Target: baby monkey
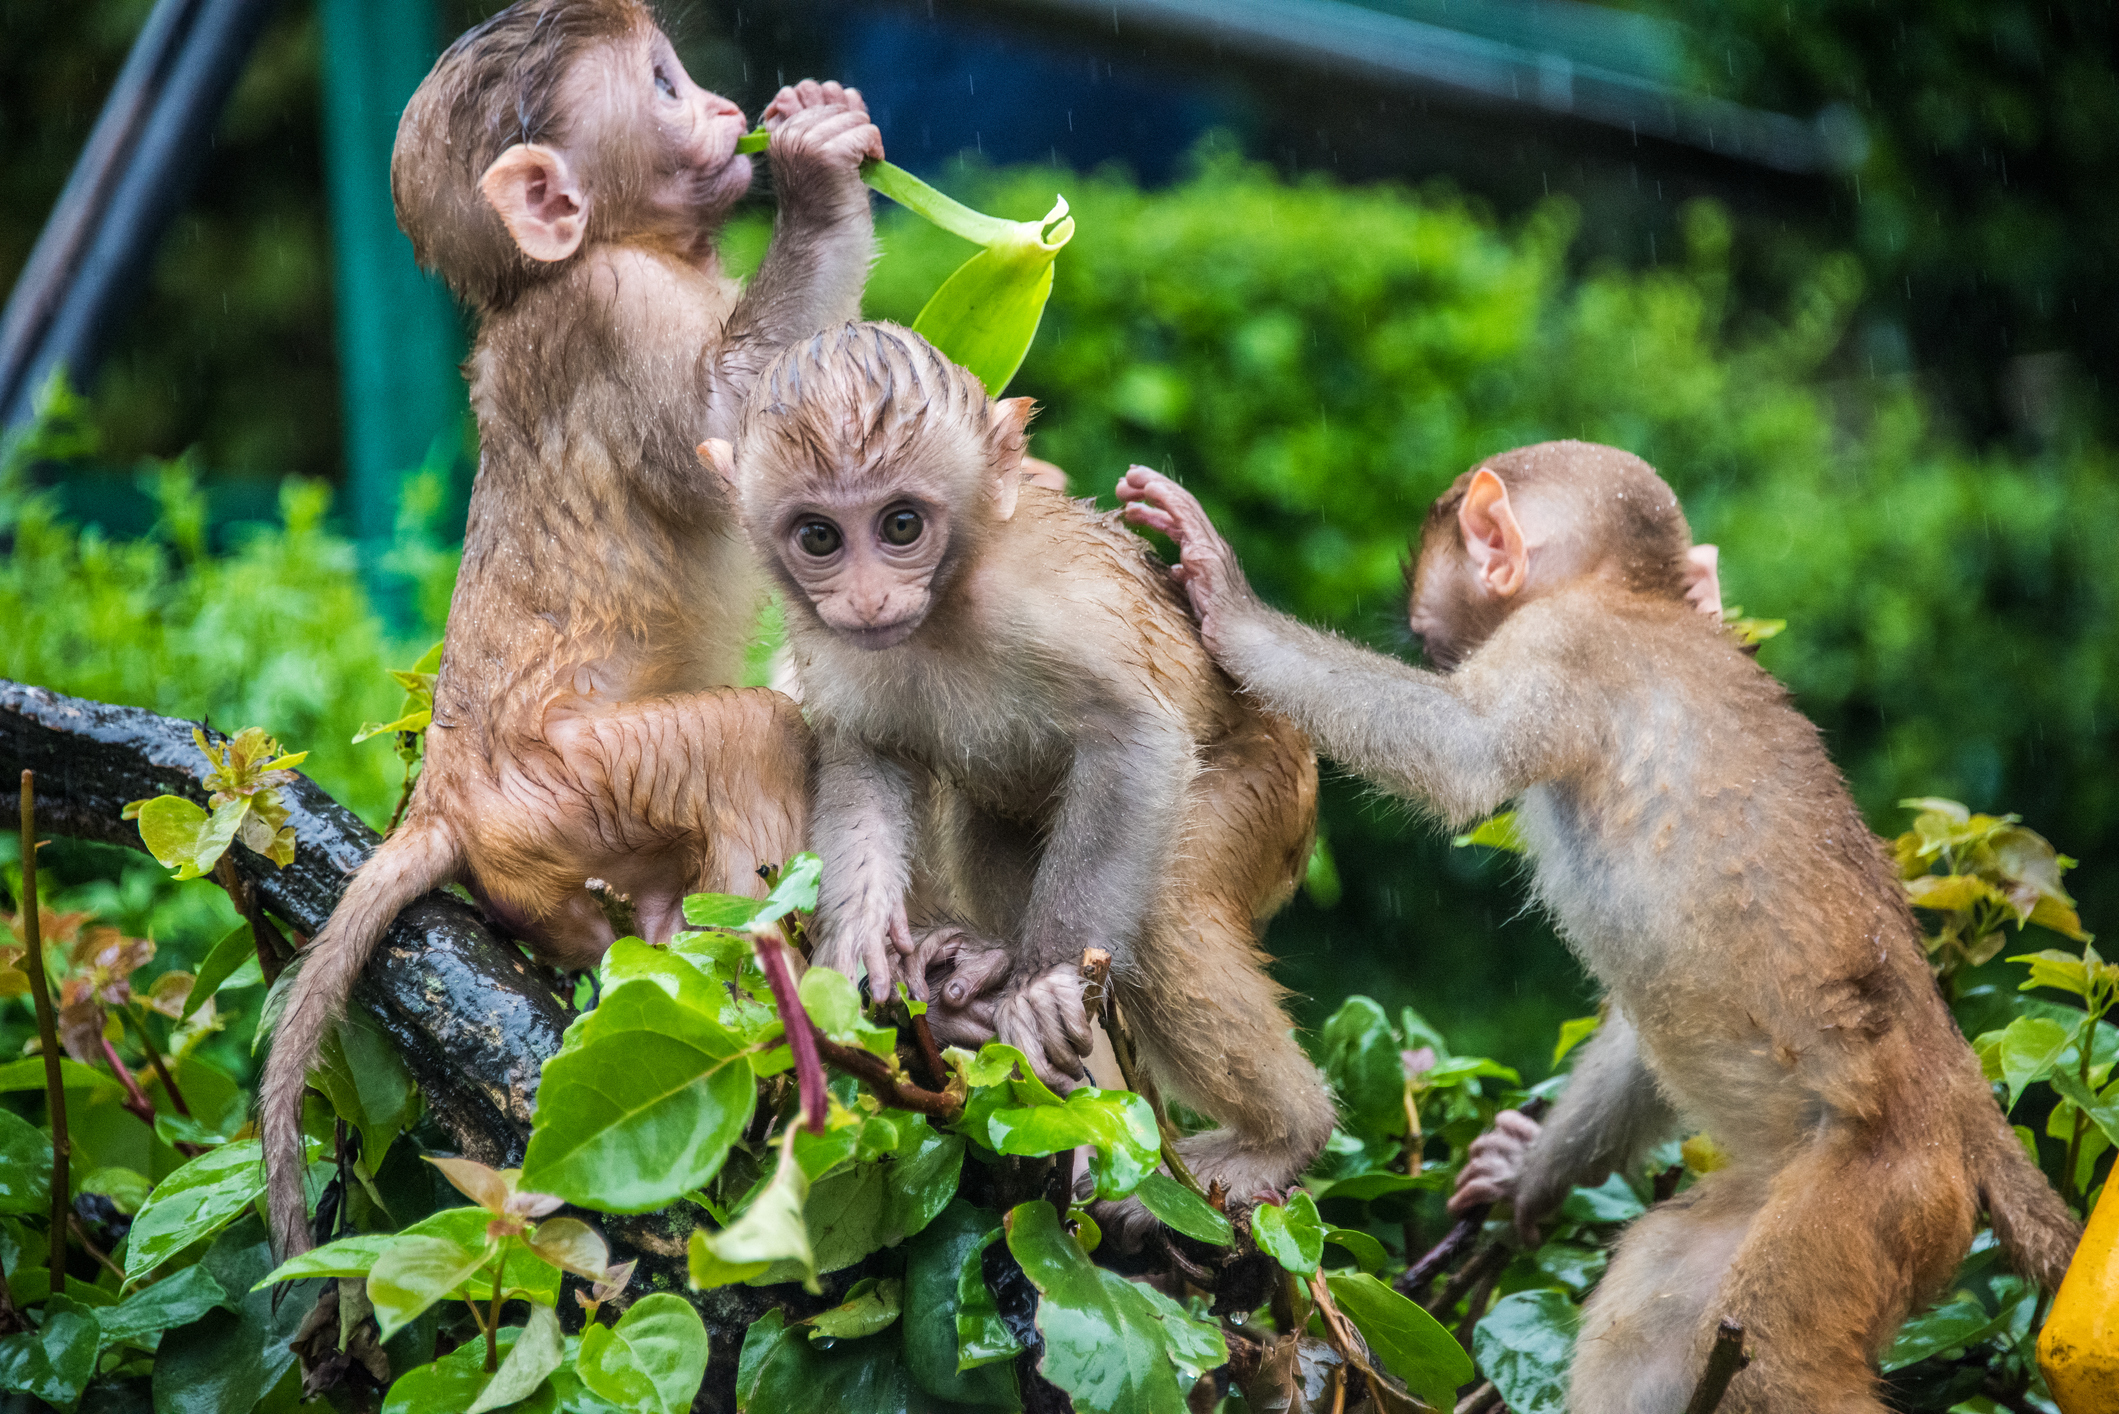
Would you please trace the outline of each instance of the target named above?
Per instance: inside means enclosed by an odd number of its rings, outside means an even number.
[[[1875,1359],[1904,1318],[1944,1287],[1968,1249],[1981,1206],[2022,1271],[2057,1284],[2078,1227],[2020,1147],[1928,972],[1918,930],[1881,844],[1867,829],[1812,725],[1734,640],[1688,603],[1690,533],[1673,493],[1643,461],[1611,448],[1562,441],[1500,454],[1459,478],[1428,515],[1415,566],[1410,622],[1440,672],[1420,670],[1304,626],[1260,604],[1196,500],[1166,478],[1136,467],[1118,487],[1130,521],[1168,533],[1207,647],[1251,695],[1304,727],[1327,756],[1459,826],[1515,800],[1537,897],[1607,993],[1611,1011],[1543,1131],[1507,1124],[1477,1178],[1532,1226],[1579,1181],[1593,1181],[1686,1123],[1709,1132],[1732,1161],[1632,1225],[1585,1308],[1569,1397],[1575,1414],[1674,1414],[1688,1404],[1720,1320],[1742,1322],[1754,1360],[1727,1389],[1724,1414],[1876,1411]]]
[[[1240,696],[1210,660],[1183,604],[1140,536],[1021,473],[1029,400],[990,401],[976,378],[903,327],[867,322],[833,330],[789,351],[763,375],[733,448],[710,442],[701,453],[737,486],[745,528],[785,589],[789,643],[817,743],[812,836],[825,865],[814,961],[854,976],[865,965],[873,995],[888,996],[897,979],[925,997],[927,963],[948,950],[980,983],[999,974],[993,1025],[1050,1082],[1081,1075],[1091,1039],[1079,967],[1085,948],[1105,948],[1123,1020],[1155,1085],[1223,1126],[1184,1141],[1192,1171],[1243,1201],[1292,1182],[1329,1138],[1334,1108],[1318,1074],[1295,1044],[1256,938],[1301,877],[1314,832],[1316,763],[1299,731]],[[1120,1215],[1122,1233],[1146,1215]]]
[[[770,691],[733,689],[763,589],[724,489],[696,463],[699,438],[730,429],[758,370],[788,344],[855,314],[873,247],[869,201],[857,167],[883,149],[856,91],[808,82],[783,90],[764,113],[779,211],[771,250],[747,291],[722,272],[715,244],[723,219],[752,183],[751,159],[735,151],[747,124],[736,105],[693,84],[646,6],[635,0],[521,0],[456,40],[408,103],[391,164],[397,215],[422,263],[439,271],[480,320],[467,371],[482,447],[421,776],[402,825],[356,875],[329,923],[305,950],[268,1061],[261,1102],[276,1239],[283,1254],[306,1248],[298,1127],[305,1073],[375,944],[403,905],[440,884],[458,880],[542,960],[571,970],[595,964],[614,934],[585,881],[597,877],[632,899],[639,931],[655,942],[672,932],[687,891],[759,892],[757,869],[800,849],[806,826],[808,736],[795,705]]]

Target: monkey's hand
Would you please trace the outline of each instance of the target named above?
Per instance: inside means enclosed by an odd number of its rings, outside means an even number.
[[[782,89],[760,116],[771,137],[768,154],[782,206],[801,211],[825,196],[828,215],[856,206],[865,213],[868,199],[858,171],[863,160],[883,160],[884,150],[879,129],[871,122],[860,92],[832,81],[821,83],[807,79]]]
[[[1124,516],[1129,523],[1164,533],[1177,545],[1181,562],[1170,570],[1172,579],[1185,588],[1208,651],[1218,653],[1217,636],[1225,619],[1255,601],[1232,550],[1218,533],[1195,497],[1169,478],[1142,466],[1133,466],[1116,486],[1116,496],[1125,505]]]
[[[890,914],[850,919],[819,942],[812,953],[812,965],[828,967],[858,981],[861,968],[867,972],[870,999],[880,1005],[895,997],[895,985],[902,975],[893,960],[912,951],[906,911],[901,900]]]
[[[1057,965],[1008,990],[999,1001],[995,1015],[998,1039],[1023,1051],[1040,1080],[1062,1093],[1087,1074],[1085,1061],[1093,1046],[1085,995],[1086,984],[1076,963]]]
[[[1457,1178],[1456,1187],[1447,1204],[1450,1213],[1459,1215],[1476,1206],[1500,1202],[1517,1203],[1516,1221],[1520,1232],[1527,1225],[1533,1230],[1542,1213],[1527,1213],[1525,1203],[1518,1202],[1528,1151],[1541,1132],[1539,1123],[1515,1110],[1503,1110],[1496,1115],[1493,1127],[1471,1142],[1466,1163]]]
[[[975,1049],[996,1038],[999,997],[1010,975],[1014,959],[1011,950],[978,937],[953,924],[934,929],[918,942],[909,971],[924,982],[929,1003],[928,1022],[937,1043]]]

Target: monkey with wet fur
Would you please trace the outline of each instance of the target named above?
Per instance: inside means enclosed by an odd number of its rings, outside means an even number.
[[[724,216],[752,183],[751,160],[735,151],[747,124],[735,105],[694,85],[640,0],[522,0],[458,39],[413,96],[399,127],[391,177],[399,218],[419,257],[479,313],[480,332],[466,368],[483,444],[420,779],[402,825],[356,875],[331,920],[306,949],[274,1039],[261,1097],[275,1239],[283,1254],[307,1248],[298,1133],[305,1074],[374,945],[402,906],[444,882],[459,881],[541,960],[572,970],[596,963],[614,933],[584,881],[597,877],[632,900],[639,932],[658,941],[674,929],[687,891],[760,891],[757,869],[801,849],[806,829],[808,737],[795,705],[771,691],[733,689],[763,589],[726,492],[695,460],[700,437],[730,430],[755,373],[787,344],[855,314],[874,245],[860,161],[884,154],[857,92],[808,81],[782,91],[764,113],[779,211],[771,251],[746,291],[722,273],[714,243]]]
[[[1902,1320],[1947,1284],[1969,1246],[1982,1205],[2012,1260],[2041,1283],[2058,1283],[2079,1228],[2017,1142],[1934,983],[1895,873],[1808,722],[1735,641],[1686,603],[1689,531],[1673,493],[1644,462],[1612,448],[1556,442],[1502,454],[1460,477],[1429,514],[1416,561],[1410,620],[1440,672],[1420,670],[1304,626],[1260,604],[1195,499],[1166,478],[1136,467],[1118,489],[1131,521],[1170,534],[1205,643],[1248,694],[1307,729],[1324,754],[1456,825],[1515,801],[1538,898],[1607,993],[1612,1010],[1542,1134],[1523,1121],[1489,1149],[1475,1179],[1531,1226],[1566,1194],[1686,1123],[1707,1130],[1732,1160],[1631,1226],[1585,1308],[1569,1398],[1575,1414],[1654,1414],[1686,1407],[1722,1319],[1742,1323],[1753,1359],[1727,1389],[1724,1414],[1880,1411],[1874,1362]]]
[[[745,528],[785,591],[789,642],[817,743],[812,839],[825,864],[814,961],[856,976],[865,965],[873,994],[887,997],[898,979],[925,997],[928,964],[945,951],[995,993],[993,1024],[1051,1082],[1081,1075],[1091,1036],[1079,968],[1086,947],[1106,948],[1123,1021],[1154,1084],[1222,1126],[1183,1142],[1194,1174],[1244,1202],[1293,1182],[1330,1136],[1334,1105],[1296,1043],[1256,944],[1264,920],[1288,898],[1305,867],[1314,829],[1316,765],[1299,731],[1240,697],[1210,661],[1183,605],[1140,536],[1020,474],[1029,400],[990,401],[978,381],[908,330],[874,322],[837,328],[787,352],[759,381],[735,442],[700,449],[737,486]],[[1145,1212],[1116,1214],[1125,1237],[1144,1227]]]

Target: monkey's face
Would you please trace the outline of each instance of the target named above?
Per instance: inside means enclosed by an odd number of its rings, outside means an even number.
[[[1451,524],[1431,531],[1423,538],[1412,576],[1408,626],[1421,640],[1426,657],[1438,671],[1451,672],[1492,634],[1513,606],[1513,600],[1496,600],[1483,589],[1479,577]]]
[[[780,517],[775,548],[786,573],[807,597],[821,621],[842,637],[865,649],[882,650],[903,642],[925,622],[933,602],[935,577],[946,557],[952,528],[946,502],[911,488],[893,486],[873,494],[852,493],[798,505]]]
[[[642,229],[686,236],[715,223],[749,190],[753,174],[751,159],[735,151],[747,125],[738,105],[695,84],[664,34],[651,28],[584,56],[576,75],[586,112],[592,114],[600,147],[625,153],[604,167],[626,172],[628,205],[636,200]]]

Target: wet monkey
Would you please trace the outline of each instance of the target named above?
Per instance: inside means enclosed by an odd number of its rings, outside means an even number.
[[[1429,514],[1417,557],[1410,620],[1440,672],[1421,670],[1306,627],[1260,604],[1195,499],[1167,479],[1137,468],[1119,486],[1129,518],[1176,540],[1181,578],[1214,656],[1258,702],[1303,726],[1326,755],[1449,822],[1471,822],[1514,800],[1535,893],[1606,993],[1611,1011],[1543,1130],[1516,1115],[1475,1158],[1468,1197],[1513,1198],[1522,1223],[1684,1123],[1710,1132],[1732,1161],[1632,1224],[1585,1308],[1569,1398],[1576,1414],[1673,1413],[1686,1407],[1721,1319],[1742,1322],[1753,1357],[1719,1406],[1726,1412],[1879,1411],[1874,1361],[1903,1319],[1951,1280],[1984,1206],[2006,1251],[2027,1275],[2057,1283],[2078,1234],[2070,1215],[2019,1146],[1936,987],[1895,873],[1809,723],[1742,649],[1686,600],[1700,570],[1676,497],[1644,462],[1612,448],[1563,441],[1502,454],[1460,477]]]
[[[466,368],[482,446],[421,777],[402,825],[356,875],[331,920],[306,949],[274,1042],[261,1097],[276,1240],[283,1253],[306,1247],[297,1134],[305,1071],[377,940],[402,906],[442,883],[459,880],[541,959],[569,969],[594,964],[613,933],[583,881],[598,877],[633,900],[640,932],[655,941],[671,933],[687,891],[759,891],[756,869],[800,849],[806,829],[808,736],[795,705],[771,691],[733,689],[763,589],[724,488],[696,462],[699,438],[729,431],[755,374],[785,346],[854,314],[872,255],[871,213],[857,164],[883,151],[857,91],[809,81],[781,91],[765,111],[778,212],[772,248],[747,290],[722,273],[714,244],[724,216],[752,184],[751,158],[736,153],[744,114],[691,81],[646,6],[635,0],[522,0],[456,40],[413,96],[399,127],[391,175],[398,216],[417,253],[478,313],[478,336]]]
[[[1139,536],[1021,474],[1028,399],[998,402],[918,336],[891,324],[850,324],[791,349],[760,379],[733,447],[710,442],[701,453],[737,485],[745,526],[784,589],[789,644],[817,740],[813,840],[825,863],[814,960],[888,989],[899,978],[925,996],[927,964],[946,952],[993,991],[992,1024],[1050,1080],[1081,1075],[1091,1039],[1079,969],[1085,947],[1104,947],[1125,1023],[1156,1083],[1222,1126],[1185,1141],[1188,1164],[1244,1202],[1294,1181],[1330,1135],[1334,1106],[1297,1044],[1256,945],[1264,920],[1289,897],[1307,862],[1315,819],[1316,765],[1301,734],[1240,696],[1209,660],[1181,600]]]

